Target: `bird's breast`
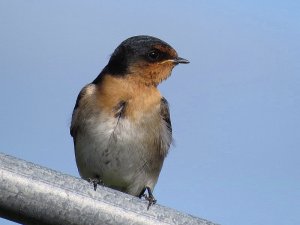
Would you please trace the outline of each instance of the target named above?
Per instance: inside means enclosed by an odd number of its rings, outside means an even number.
[[[86,92],[81,99],[80,106],[76,111],[74,115],[74,127],[78,127],[75,146],[77,164],[82,177],[88,178],[98,175],[102,178],[105,183],[111,186],[128,187],[128,185],[134,181],[140,183],[137,186],[139,191],[146,184],[152,188],[155,184],[171,141],[171,136],[167,126],[161,115],[161,96],[156,88],[141,87],[138,85],[133,85],[120,79],[109,78],[103,82],[102,86],[96,86],[92,84],[86,88]],[[137,191],[129,192],[137,194]]]
[[[114,116],[118,107],[119,103],[124,103],[123,117],[133,122],[140,123],[145,119],[149,121],[155,122],[156,119],[155,116],[159,116],[160,111],[161,95],[157,88],[152,86],[146,86],[142,84],[134,82],[130,76],[127,78],[116,78],[112,76],[105,76],[101,84],[98,88],[97,96],[99,109],[109,115]]]

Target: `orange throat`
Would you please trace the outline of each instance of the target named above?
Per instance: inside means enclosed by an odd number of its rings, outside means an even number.
[[[131,120],[136,120],[142,115],[155,109],[160,106],[161,99],[161,95],[159,91],[155,85],[149,85],[148,83],[142,82],[141,83],[140,79],[131,78],[136,75],[131,75],[123,77],[118,77],[107,74],[105,74],[102,81],[98,86],[97,95],[98,102],[98,106],[104,111],[109,114],[113,115],[115,113],[113,109],[121,102],[126,102],[126,106],[125,117]]]

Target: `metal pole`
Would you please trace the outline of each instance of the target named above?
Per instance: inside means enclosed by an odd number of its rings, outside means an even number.
[[[214,225],[211,222],[198,218],[158,205],[153,205],[147,212],[147,202],[132,196],[104,187],[98,187],[96,192],[89,183],[81,179],[74,177],[46,168],[0,153],[0,217],[24,224],[59,224],[90,225],[105,224],[112,225],[125,224],[187,224]]]

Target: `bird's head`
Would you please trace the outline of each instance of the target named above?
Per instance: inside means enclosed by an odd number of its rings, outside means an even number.
[[[170,45],[163,41],[157,38],[149,36],[135,36],[125,40],[116,48],[111,57],[108,64],[105,68],[103,72],[116,76],[123,76],[129,79],[148,85],[152,85],[156,86],[162,81],[169,77],[175,65],[182,63],[186,64],[190,62],[185,59],[179,57],[176,51]]]

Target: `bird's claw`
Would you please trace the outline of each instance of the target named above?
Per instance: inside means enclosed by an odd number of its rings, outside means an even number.
[[[148,194],[150,195],[144,194],[143,196],[148,202],[147,210],[149,210],[149,209],[152,205],[156,204],[157,200],[153,197],[155,196]]]
[[[97,185],[104,185],[103,181],[101,179],[97,178],[88,178],[88,182],[93,185],[95,192],[97,188]]]
[[[147,210],[149,210],[149,209],[152,205],[156,204],[157,200],[154,197],[150,188],[149,187],[145,187],[139,196],[140,198],[144,197],[148,202]],[[148,195],[146,194],[145,193],[146,189],[148,193]]]

